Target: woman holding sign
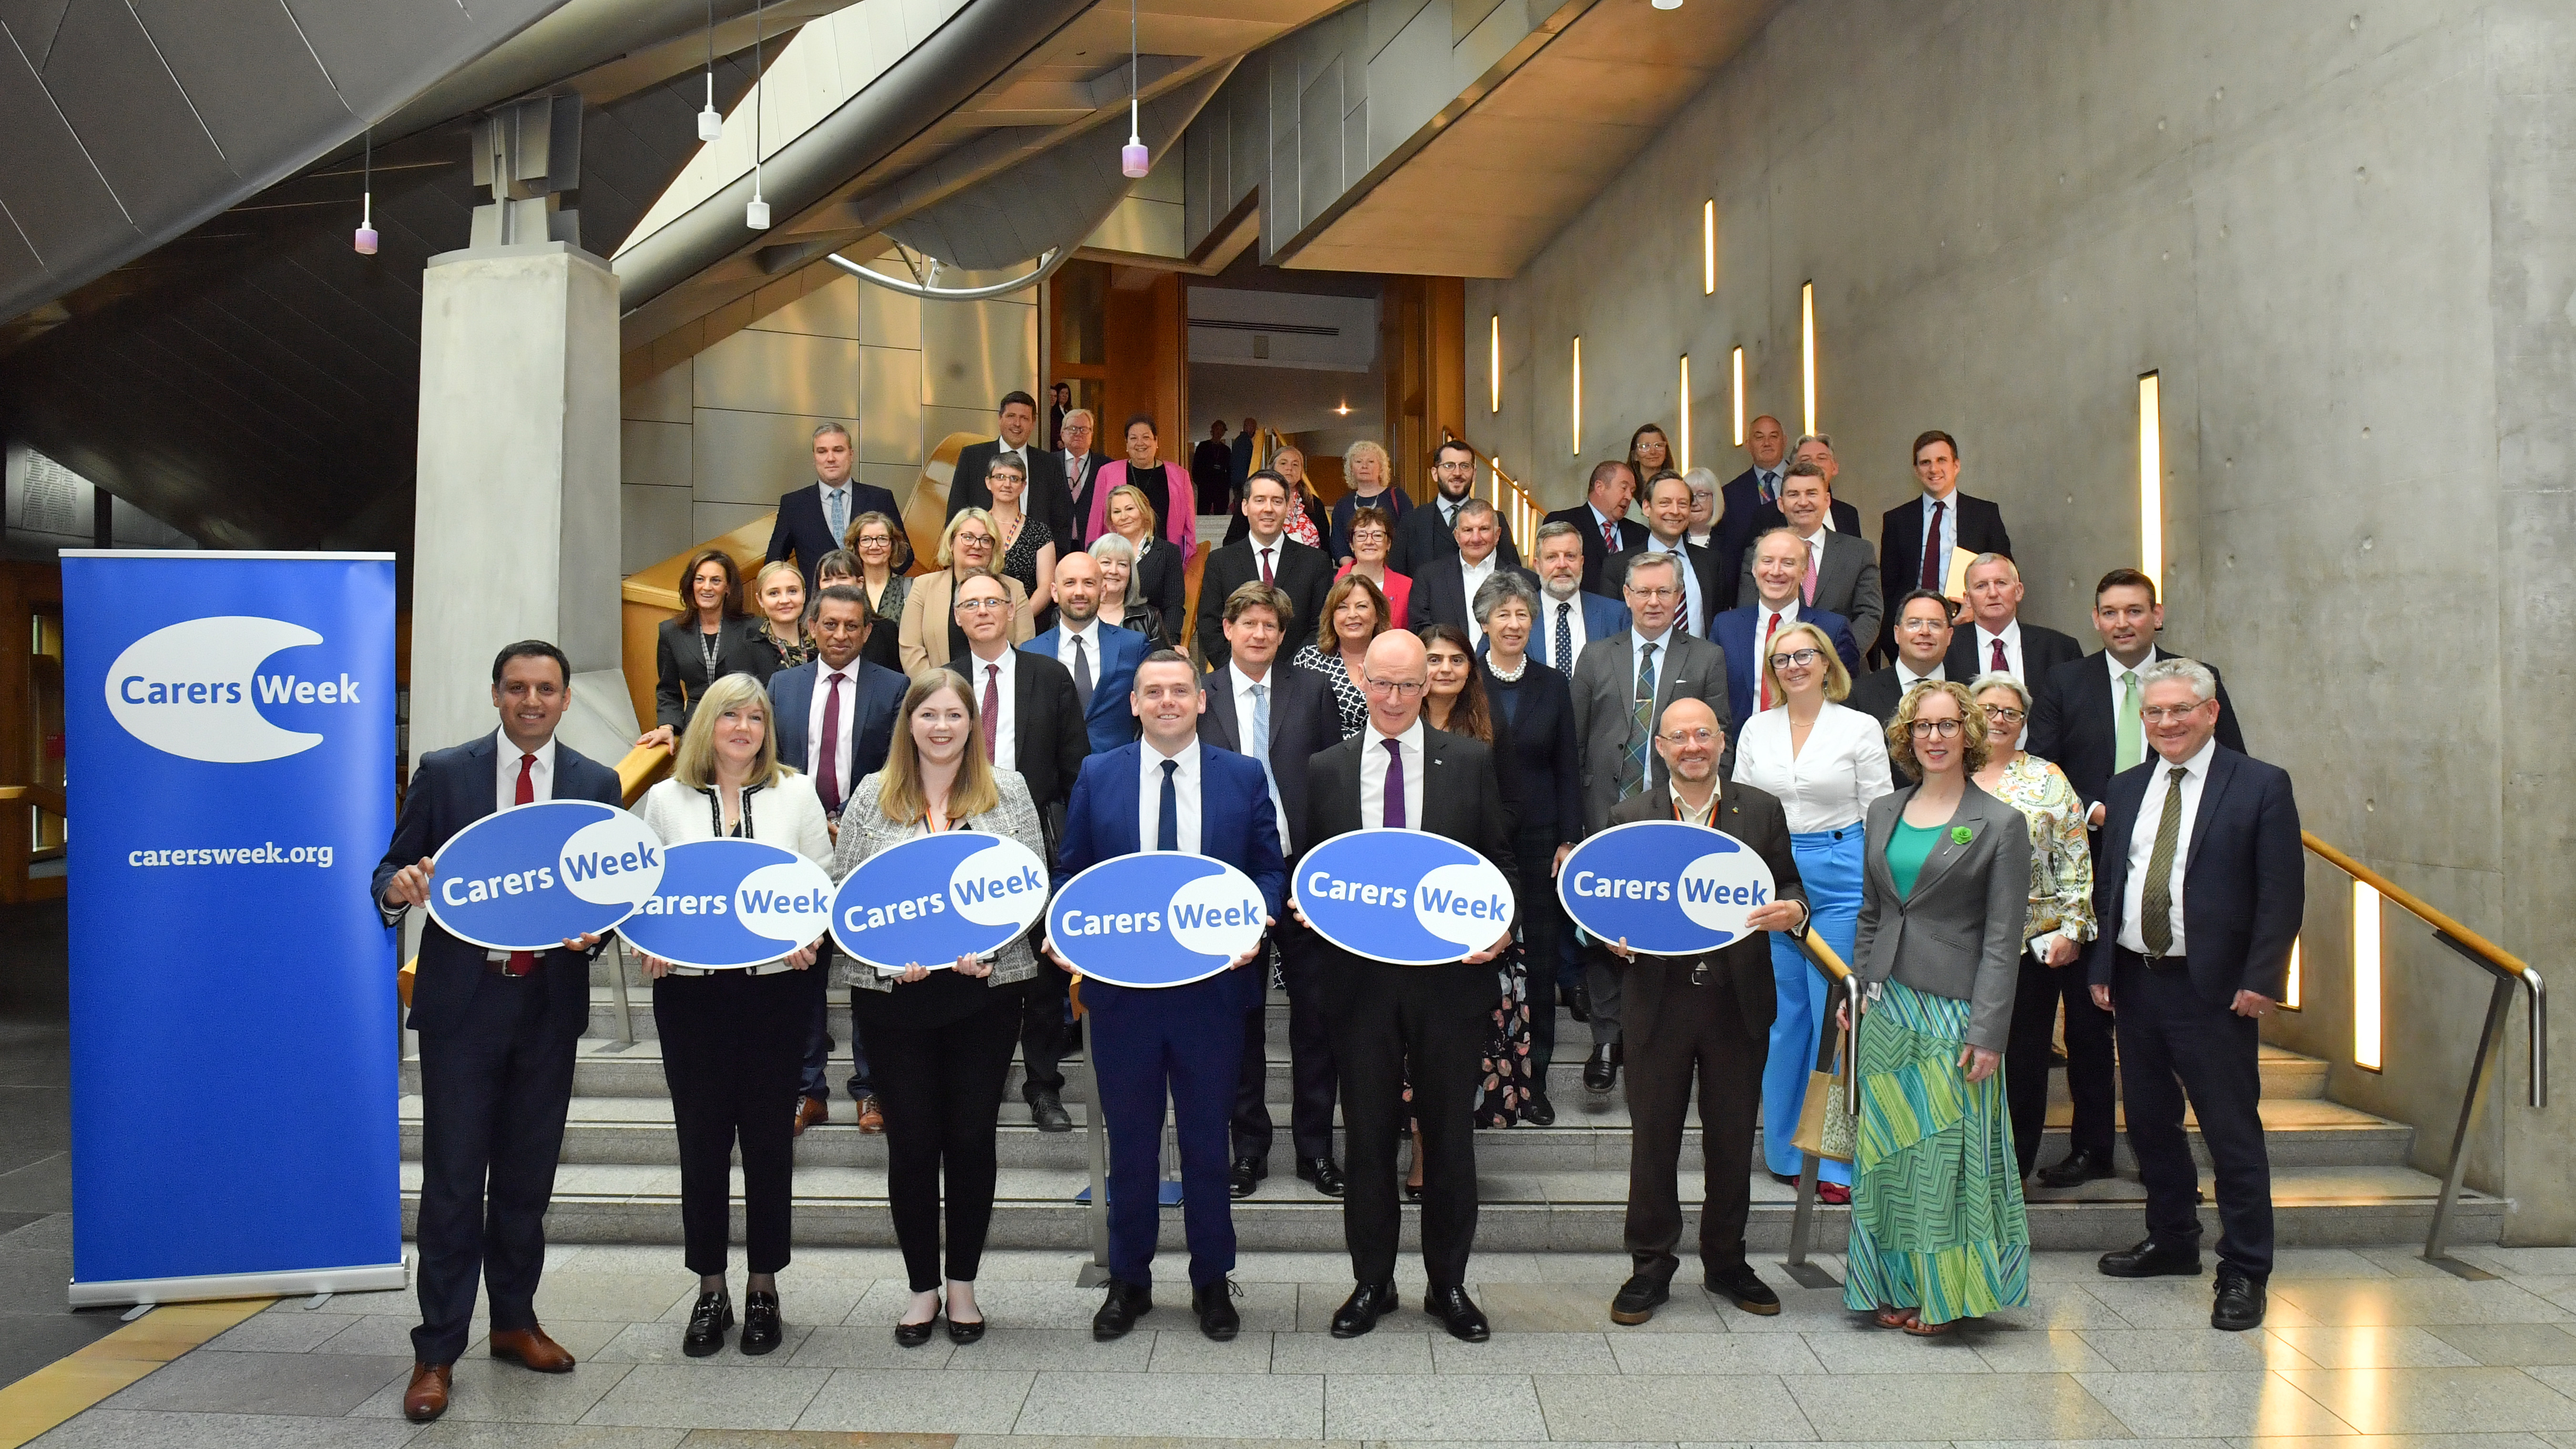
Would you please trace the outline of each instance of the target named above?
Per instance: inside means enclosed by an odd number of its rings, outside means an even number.
[[[1782,702],[1747,719],[1738,732],[1733,779],[1776,796],[1785,809],[1815,931],[1849,962],[1863,896],[1863,817],[1869,806],[1893,788],[1889,759],[1874,718],[1839,703],[1849,693],[1850,678],[1829,638],[1813,623],[1801,622],[1778,628],[1757,666],[1769,676],[1769,696]],[[1794,1185],[1804,1167],[1804,1156],[1792,1143],[1821,1042],[1827,982],[1788,936],[1774,936],[1771,949],[1778,1008],[1770,1032],[1763,1093],[1764,1161],[1777,1180]],[[1848,1203],[1850,1167],[1826,1159],[1819,1163],[1819,1201]]]
[[[1865,897],[1852,965],[1869,990],[1855,1045],[1860,1102],[1844,1303],[1886,1326],[1924,1337],[2028,1299],[2029,1233],[1999,1072],[2010,1029],[2031,886],[2031,831],[2018,809],[1980,789],[1971,777],[1989,762],[1988,726],[1964,685],[1928,681],[1906,694],[1887,730],[1888,749],[1916,783],[1873,802],[1866,818]]]
[[[700,1292],[683,1337],[683,1351],[694,1358],[717,1353],[736,1318],[727,1288],[731,1161],[738,1141],[744,1177],[748,1282],[739,1346],[744,1355],[767,1355],[782,1342],[783,1326],[775,1276],[790,1260],[794,1128],[812,1009],[811,990],[794,974],[810,968],[816,954],[811,943],[781,959],[745,969],[700,970],[644,955],[680,1151],[685,1262],[700,1278]],[[644,794],[635,811],[668,845],[725,837],[754,839],[789,849],[820,866],[832,853],[825,813],[811,782],[778,759],[767,694],[757,679],[736,673],[720,678],[705,692],[679,743],[672,775]]]
[[[898,1345],[915,1348],[927,1342],[942,1311],[942,1179],[946,1184],[945,1304],[950,1339],[963,1345],[981,1338],[985,1324],[973,1288],[990,1221],[997,1175],[996,1120],[1020,1026],[1026,984],[1040,968],[1025,935],[989,956],[912,965],[895,976],[846,958],[833,969],[852,988],[853,1014],[887,1118],[889,1204],[914,1296],[893,1330]],[[1036,809],[1018,772],[990,766],[981,748],[976,706],[963,676],[943,668],[915,681],[904,698],[885,769],[860,781],[844,808],[830,870],[840,880],[870,857],[908,840],[951,830],[980,831],[1012,839],[1043,860],[1046,852]]]

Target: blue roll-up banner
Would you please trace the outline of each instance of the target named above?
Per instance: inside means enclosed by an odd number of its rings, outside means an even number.
[[[890,973],[915,964],[934,969],[954,965],[958,957],[988,955],[1015,940],[1042,916],[1048,896],[1048,872],[1038,856],[1012,839],[984,832],[952,831],[913,838],[867,858],[843,880],[832,902],[831,933],[841,949],[855,959]]]
[[[1048,907],[1048,938],[1056,953],[1089,978],[1125,987],[1156,988],[1184,985],[1221,973],[1261,942],[1268,913],[1258,887],[1239,869],[1210,857],[1174,852],[1150,852],[1119,857],[1093,865],[1070,879]]]
[[[1759,852],[1718,830],[1676,821],[1645,821],[1613,827],[1586,838],[1568,858],[1558,874],[1558,896],[1569,916],[1596,939],[1627,942],[1631,949],[1653,955],[1688,955],[1718,949],[1747,935],[1746,915],[1774,899],[1775,879]]]
[[[62,568],[65,623],[73,1198],[73,1306],[402,1287],[405,1281],[399,1215],[395,943],[370,899],[371,872],[393,830],[396,785],[395,570],[392,554],[64,551]]]
[[[657,890],[617,928],[637,950],[677,965],[706,969],[744,968],[773,962],[824,937],[834,887],[825,869],[781,846],[730,836],[668,846]]]
[[[1369,829],[1338,835],[1307,850],[1292,878],[1291,899],[1309,925],[1330,943],[1363,958],[1396,965],[1443,965],[1487,948],[1512,925],[1515,898],[1510,880],[1478,851],[1442,836],[1409,830]]]

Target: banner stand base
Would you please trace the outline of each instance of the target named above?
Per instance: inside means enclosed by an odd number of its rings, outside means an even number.
[[[269,1272],[70,1283],[67,1293],[67,1305],[74,1308],[137,1304],[154,1305],[178,1302],[403,1289],[409,1282],[404,1262],[332,1268],[296,1269]]]

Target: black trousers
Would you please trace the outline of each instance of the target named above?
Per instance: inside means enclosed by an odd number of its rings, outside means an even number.
[[[1744,1232],[1749,1218],[1751,1158],[1768,1047],[1769,1022],[1749,1022],[1729,976],[1713,966],[1706,982],[1693,986],[1691,963],[1642,957],[1627,967],[1631,983],[1650,970],[1663,976],[1657,1021],[1630,1033],[1626,1055],[1626,1094],[1632,1118],[1632,1146],[1625,1243],[1638,1273],[1669,1280],[1678,1267],[1683,1222],[1678,1193],[1679,1154],[1696,1073],[1705,1179],[1699,1257],[1710,1274],[1747,1266]]]
[[[739,971],[661,977],[653,983],[653,1006],[679,1144],[686,1267],[700,1275],[722,1275],[728,1264],[731,1163],[738,1144],[743,1172],[748,1272],[776,1273],[790,1262],[794,1118],[799,1105],[806,1041],[817,999],[810,969],[755,976]]]
[[[479,1282],[488,1295],[492,1328],[507,1331],[536,1326],[533,1299],[544,1261],[543,1219],[551,1197],[572,1085],[576,1046],[584,1021],[553,1009],[545,972],[585,967],[549,960],[528,977],[482,976],[463,1022],[452,1032],[420,1034],[419,1055],[423,1101],[422,1186],[416,1231],[421,1322],[412,1335],[417,1362],[452,1364],[468,1342]]]
[[[1398,1143],[1407,1136],[1406,1082],[1412,1084],[1412,1115],[1424,1137],[1425,1179],[1421,1197],[1421,1244],[1428,1280],[1435,1289],[1463,1285],[1477,1219],[1473,1115],[1483,1044],[1493,1012],[1495,972],[1491,963],[1411,967],[1382,965],[1335,952],[1325,968],[1325,993],[1339,1078],[1346,1147],[1345,1236],[1357,1283],[1392,1282],[1401,1228],[1397,1170]]]
[[[2115,1000],[2120,1077],[2131,1147],[2141,1168],[2149,1236],[2160,1245],[2196,1250],[2202,1232],[2195,1201],[2199,1178],[2183,1125],[2186,1098],[2213,1160],[2221,1261],[2260,1281],[2269,1277],[2274,1245],[2270,1174],[2260,1114],[2259,1024],[2201,996],[2178,958],[2155,970],[2143,958],[2122,949],[2116,955]]]
[[[1068,998],[1069,975],[1045,961],[1037,977],[1027,984],[1024,1000],[1024,1018],[1018,1032],[1024,1071],[1022,1095],[1031,1099],[1040,1092],[1061,1093],[1066,1085],[1060,1065],[1069,1041]]]
[[[2070,1149],[2108,1159],[2113,1151],[2116,1117],[2112,1015],[2093,1004],[2082,961],[2057,969],[2036,961],[2026,949],[2021,960],[2005,1058],[2006,1093],[2019,1168],[2025,1178],[2035,1170],[2045,1130],[2054,1029],[2061,1002],[2065,1012],[2068,1086],[2073,1103]]]
[[[883,1008],[866,1011],[857,1019],[887,1123],[889,1204],[912,1292],[935,1291],[943,1281],[942,1202],[945,1178],[945,1279],[974,1281],[990,1225],[997,1175],[996,1120],[1025,1004],[1025,992],[1017,986],[992,989],[990,1002],[958,1019],[933,1027],[909,1026],[888,1018]],[[1049,965],[1039,976],[1065,977]]]
[[[1280,920],[1270,934],[1280,956],[1280,972],[1289,1006],[1289,1049],[1291,1061],[1291,1135],[1295,1155],[1301,1159],[1332,1158],[1336,1079],[1332,1034],[1324,1002],[1321,956],[1325,948],[1312,932],[1292,918]],[[1274,1140],[1274,1124],[1267,1102],[1266,1021],[1267,982],[1263,983],[1265,1003],[1249,1009],[1244,1018],[1240,1077],[1232,1119],[1233,1155],[1267,1162]]]
[[[1555,1052],[1561,937],[1568,933],[1552,870],[1557,842],[1550,831],[1521,831],[1513,844],[1520,877],[1519,906],[1531,1028],[1530,1058],[1533,1088],[1543,1094],[1547,1089],[1547,1073]]]

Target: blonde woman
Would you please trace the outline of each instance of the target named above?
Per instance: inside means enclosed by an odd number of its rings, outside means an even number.
[[[1353,563],[1350,532],[1354,515],[1361,508],[1377,508],[1388,514],[1391,525],[1398,525],[1412,503],[1400,490],[1393,488],[1393,463],[1385,447],[1371,440],[1361,440],[1346,450],[1344,462],[1349,491],[1335,501],[1331,513],[1331,554],[1337,565]]]
[[[962,633],[954,624],[952,603],[957,580],[970,570],[981,569],[998,573],[999,533],[986,509],[969,507],[952,516],[944,527],[936,557],[942,571],[913,579],[905,597],[899,630],[899,656],[904,673],[917,679],[943,667],[966,648]],[[1010,605],[1009,641],[1016,646],[1035,636],[1027,593],[1016,579],[1003,579]]]
[[[832,968],[838,982],[852,987],[853,1016],[887,1117],[889,1205],[913,1295],[893,1328],[897,1344],[909,1348],[925,1344],[944,1309],[952,1341],[971,1344],[985,1331],[973,1288],[990,1221],[997,1173],[995,1123],[1020,1029],[1026,985],[1040,969],[1027,935],[988,957],[909,965],[895,975],[845,958]],[[944,668],[915,681],[904,698],[885,769],[861,780],[845,805],[830,870],[837,881],[872,856],[903,842],[948,830],[982,831],[1010,838],[1044,858],[1045,848],[1037,813],[1019,773],[989,766],[979,743],[976,706],[963,676]],[[946,1239],[943,1256],[941,1192],[944,1179]]]
[[[794,563],[785,560],[766,562],[753,579],[753,596],[761,621],[754,634],[755,642],[766,648],[775,661],[769,672],[800,665],[814,658],[815,648],[804,627],[806,592],[803,574]]]
[[[1186,637],[1186,554],[1171,543],[1159,526],[1158,509],[1145,490],[1132,483],[1123,483],[1111,489],[1103,504],[1107,530],[1095,538],[1114,536],[1126,540],[1134,554],[1127,597],[1143,601],[1162,620],[1162,637],[1167,641]]]
[[[792,1141],[814,998],[801,974],[816,960],[810,943],[777,960],[746,969],[702,970],[644,956],[680,1154],[685,1263],[699,1278],[699,1295],[683,1334],[683,1353],[697,1358],[717,1353],[736,1318],[726,1285],[731,1160],[738,1144],[741,1155],[749,1278],[739,1348],[744,1355],[761,1356],[778,1348],[784,1331],[775,1275],[789,1263],[792,1232]],[[672,774],[639,800],[636,813],[668,845],[725,837],[757,839],[826,865],[833,851],[825,815],[811,782],[778,759],[769,698],[758,679],[733,673],[711,685],[680,739]]]

